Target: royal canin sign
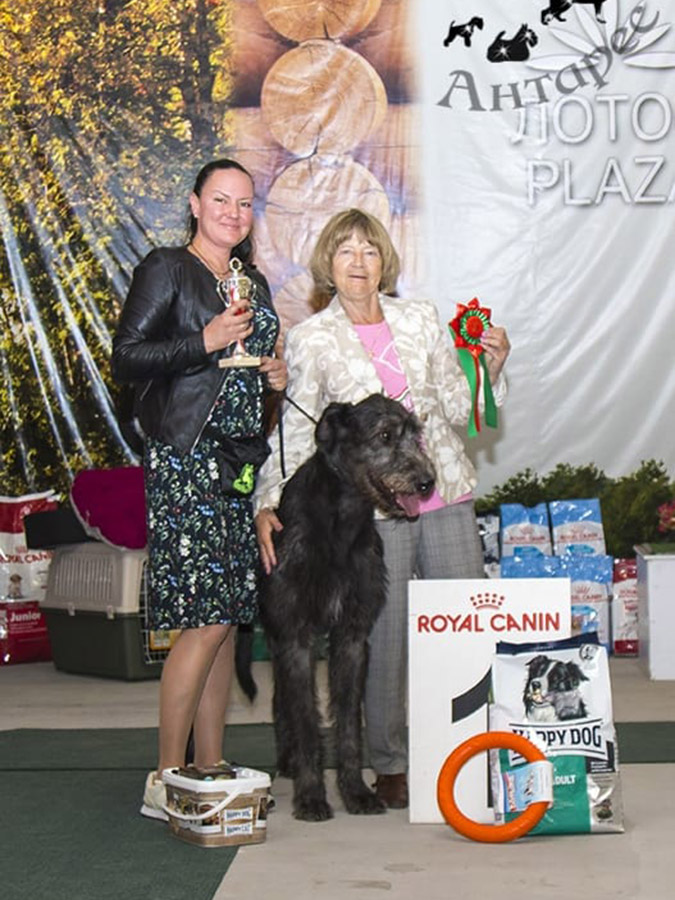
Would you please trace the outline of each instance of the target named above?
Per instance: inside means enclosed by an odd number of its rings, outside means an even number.
[[[521,635],[531,633],[549,632],[556,636],[561,630],[561,617],[559,612],[549,612],[542,610],[521,611],[517,613],[511,613],[503,608],[506,600],[505,596],[496,592],[487,591],[468,595],[467,602],[468,611],[450,613],[418,614],[415,620],[417,634],[496,633],[502,635]]]

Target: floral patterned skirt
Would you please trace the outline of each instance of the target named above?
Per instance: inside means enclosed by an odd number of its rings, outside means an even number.
[[[255,618],[257,611],[257,580],[260,566],[251,499],[226,496],[221,492],[219,471],[214,454],[216,444],[212,437],[203,436],[191,453],[183,455],[159,440],[147,439],[144,460],[149,550],[149,587],[150,627],[154,629],[182,629],[214,624],[249,623]],[[231,420],[224,390],[210,418],[210,424]],[[254,433],[262,424],[249,421],[249,433]]]

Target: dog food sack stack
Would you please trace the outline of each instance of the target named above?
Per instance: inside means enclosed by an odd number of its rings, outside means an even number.
[[[635,558],[614,560],[612,595],[612,629],[613,651],[616,656],[637,656],[639,649],[638,610],[637,562]]]
[[[517,504],[501,504],[500,509],[501,535],[501,557],[520,556],[532,556],[551,555],[552,551],[548,512],[546,504],[541,503],[533,507],[527,507]]]
[[[488,577],[500,578],[500,552],[499,548],[500,542],[500,520],[498,514],[493,514],[477,515],[477,520],[478,528],[482,546],[484,567],[487,578]]]
[[[553,803],[531,834],[623,832],[623,818],[618,753],[613,717],[607,651],[598,641],[596,633],[565,640],[538,644],[498,644],[492,670],[493,701],[490,710],[490,730],[509,731],[525,736],[543,751],[553,766]],[[505,779],[526,762],[509,751],[501,749],[490,754],[491,780],[497,824],[511,820],[518,813],[505,813]]]
[[[560,556],[567,554],[584,555],[602,555],[606,553],[604,532],[599,499],[586,499],[553,501],[548,504],[550,516],[554,553]]]
[[[550,556],[528,556],[524,557],[514,556],[512,557],[503,557],[500,564],[501,578],[557,578],[568,577],[563,570],[561,558]]]
[[[207,847],[231,846],[260,843],[266,839],[270,776],[266,773],[224,762],[208,769],[189,767],[163,770],[162,777],[167,789],[167,810],[170,830],[177,837],[189,843]]]
[[[613,557],[606,555],[581,556],[572,554],[566,554],[560,558],[562,574],[570,578],[571,592],[572,636],[597,631],[600,642],[611,652],[610,612],[613,566]]]

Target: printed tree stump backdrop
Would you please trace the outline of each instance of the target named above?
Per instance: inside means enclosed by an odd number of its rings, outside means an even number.
[[[236,159],[244,165],[252,174],[255,180],[256,192],[259,196],[265,197],[273,181],[280,172],[295,160],[295,156],[285,149],[274,139],[262,118],[260,107],[229,110],[229,114],[236,136]]]
[[[298,265],[306,266],[321,228],[334,213],[347,206],[357,206],[376,216],[388,227],[390,218],[388,198],[381,184],[366,168],[347,157],[339,158],[315,156],[293,163],[275,180],[268,194],[265,216],[271,240],[279,252]]]
[[[233,100],[229,115],[235,137],[236,156],[253,174],[256,186],[256,220],[254,232],[256,260],[270,281],[283,332],[310,314],[311,278],[306,269],[319,232],[334,213],[351,206],[361,207],[382,220],[401,256],[403,289],[415,289],[423,255],[419,252],[418,189],[415,169],[420,136],[411,102],[412,67],[407,0],[240,0],[234,5]]]
[[[306,271],[286,281],[275,297],[275,304],[281,320],[281,330],[282,340],[285,339],[285,334],[289,328],[307,318],[312,312],[309,300],[312,294],[313,284],[311,276]]]
[[[237,0],[232,13],[234,37],[231,54],[232,91],[229,102],[236,107],[258,107],[264,77],[279,57],[296,46],[296,42],[284,36],[266,20],[256,0]],[[365,58],[378,73],[386,87],[389,104],[410,103],[414,77],[414,64],[413,53],[408,36],[408,0],[383,0],[375,18],[365,30],[350,37],[341,39],[341,43]],[[323,32],[312,37],[323,38]]]
[[[264,81],[261,98],[262,113],[269,130],[281,145],[298,156],[307,156],[312,153],[335,154],[347,152],[372,136],[383,122],[387,109],[386,91],[378,74],[362,56],[332,41],[312,40],[286,53],[272,66]]]
[[[273,30],[263,17],[256,0],[248,0],[248,2],[236,2],[233,13],[234,31],[235,35],[232,46],[231,67],[234,77],[232,88],[231,103],[238,107],[258,107],[260,100],[260,91],[265,75],[280,56],[292,48],[294,44],[290,41],[283,39],[279,33]]]
[[[410,103],[415,76],[414,71],[414,56],[408,23],[408,16],[412,14],[412,4],[407,0],[384,0],[375,21],[364,31],[345,42],[349,48],[363,56],[379,74],[386,86],[390,107],[394,104]]]
[[[258,4],[265,18],[274,29],[284,36],[299,43],[316,38],[343,39],[363,31],[378,12],[381,4],[381,0],[258,0]]]

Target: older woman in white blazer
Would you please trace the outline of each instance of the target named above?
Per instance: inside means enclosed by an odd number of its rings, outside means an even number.
[[[407,674],[407,586],[410,578],[483,578],[483,559],[471,493],[478,479],[454,426],[467,424],[471,409],[470,390],[434,304],[428,301],[394,297],[401,263],[383,224],[366,212],[351,208],[332,217],[319,236],[310,264],[315,287],[312,303],[316,313],[288,331],[285,354],[288,367],[288,396],[316,421],[329,402],[357,402],[383,390],[415,412],[423,424],[426,449],[436,467],[437,487],[416,519],[377,520],[389,578],[387,602],[371,633],[369,663],[364,702],[366,731],[370,762],[376,774],[375,791],[390,809],[408,806],[406,718]],[[274,453],[260,471],[254,502],[262,562],[267,573],[276,563],[272,534],[282,527],[275,513],[283,486],[279,456]],[[314,452],[314,422],[292,404],[285,404],[283,415],[286,479]],[[505,329],[492,326],[481,339],[497,406],[502,404],[506,389],[502,369],[510,348]]]

